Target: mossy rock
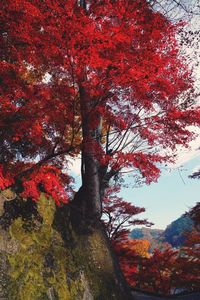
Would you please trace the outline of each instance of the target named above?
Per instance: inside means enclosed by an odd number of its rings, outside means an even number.
[[[1,252],[0,261],[0,299],[11,300],[115,300],[121,300],[120,291],[117,287],[116,278],[113,273],[114,268],[113,261],[108,249],[105,245],[105,237],[100,229],[94,230],[87,234],[78,233],[72,229],[67,213],[60,215],[56,214],[57,221],[55,223],[55,215],[56,209],[53,199],[47,199],[43,193],[37,205],[37,208],[40,218],[33,217],[29,219],[18,217],[12,221],[8,230],[1,230],[0,248]],[[60,230],[54,225],[60,223]]]

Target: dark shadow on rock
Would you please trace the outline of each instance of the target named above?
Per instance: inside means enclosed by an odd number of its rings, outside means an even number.
[[[14,220],[20,217],[24,220],[26,221],[30,220],[30,222],[33,218],[33,217],[37,220],[41,222],[42,221],[37,211],[37,203],[33,201],[30,198],[25,201],[18,197],[17,197],[13,200],[4,202],[4,211],[2,215],[0,217],[0,226],[4,229],[8,229],[12,222]]]

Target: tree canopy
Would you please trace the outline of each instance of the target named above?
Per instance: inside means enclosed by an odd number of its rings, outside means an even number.
[[[148,183],[156,181],[160,173],[160,163],[172,160],[169,149],[174,150],[177,145],[186,145],[194,136],[188,129],[188,125],[200,125],[200,110],[194,106],[192,73],[185,59],[180,54],[176,36],[183,23],[174,24],[165,16],[153,10],[147,1],[108,0],[86,1],[64,0],[58,1],[2,0],[1,25],[1,61],[0,76],[1,80],[0,145],[0,189],[14,185],[22,195],[37,200],[41,190],[52,196],[57,203],[68,202],[71,193],[69,172],[66,168],[67,159],[80,154],[82,158],[82,190],[87,195],[88,209],[96,215],[100,214],[102,198],[111,178],[118,176],[124,168],[132,170],[133,174],[139,174]]]

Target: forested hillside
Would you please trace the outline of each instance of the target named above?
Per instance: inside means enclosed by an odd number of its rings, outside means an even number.
[[[142,239],[147,240],[149,241],[151,246],[151,250],[157,248],[162,249],[164,243],[167,243],[173,247],[181,247],[186,239],[186,236],[187,232],[191,232],[193,228],[193,222],[191,218],[188,216],[184,215],[177,219],[167,226],[165,230],[146,228],[147,227],[137,228],[133,229],[129,235],[131,239]]]
[[[187,233],[192,231],[193,227],[193,223],[192,219],[188,216],[186,216],[184,215],[177,219],[167,226],[167,227],[162,234],[161,237],[163,240],[163,241],[168,243],[174,247],[181,247],[186,239],[186,235]]]

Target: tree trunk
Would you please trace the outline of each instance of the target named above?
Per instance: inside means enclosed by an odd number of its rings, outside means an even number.
[[[81,169],[82,179],[82,185],[80,189],[75,198],[74,205],[76,205],[79,210],[82,209],[82,217],[89,221],[96,220],[100,219],[102,210],[101,207],[100,181],[99,174],[99,165],[97,148],[100,147],[100,143],[99,138],[101,129],[100,126],[100,115],[94,114],[94,108],[95,102],[88,98],[88,96],[84,88],[81,85],[79,89],[80,93],[80,100],[82,123],[82,134],[83,138],[82,145],[82,165]],[[93,116],[95,119],[95,128],[92,128],[93,122]]]
[[[105,184],[103,180],[107,170],[103,172],[99,162],[99,158],[102,153],[100,140],[101,134],[101,115],[94,111],[97,104],[95,99],[90,99],[84,87],[80,84],[79,88],[80,98],[80,105],[82,121],[82,134],[83,138],[82,145],[82,166],[81,170],[82,176],[82,185],[69,207],[70,207],[68,218],[65,217],[66,213],[61,209],[57,215],[55,222],[56,226],[62,234],[62,238],[66,242],[72,257],[72,264],[75,269],[72,273],[80,280],[80,276],[82,276],[86,285],[85,296],[85,300],[95,299],[106,300],[131,299],[130,293],[118,263],[111,248],[110,243],[100,220],[102,212],[102,205],[103,192],[105,188]]]
[[[128,289],[121,274],[117,263],[110,249],[111,248],[101,225],[98,221],[92,231],[90,230],[83,232],[77,229],[75,225],[71,223],[70,218],[71,210],[69,205],[59,208],[55,207],[53,200],[47,200],[44,193],[37,204],[31,201],[23,201],[17,198],[7,202],[2,202],[0,222],[1,226],[0,232],[1,236],[0,243],[0,299],[11,300],[113,300],[127,300],[131,299]]]

